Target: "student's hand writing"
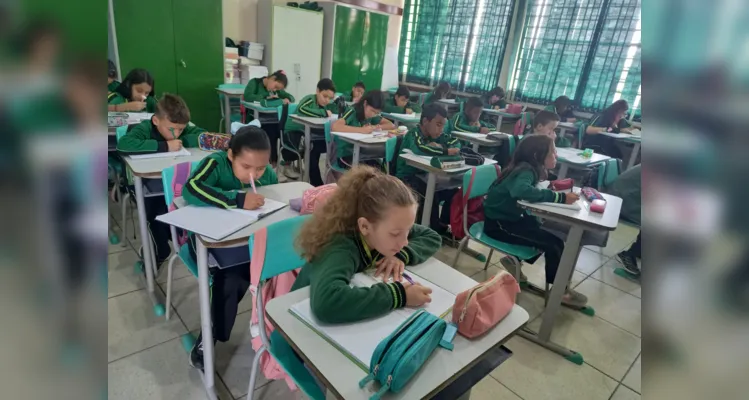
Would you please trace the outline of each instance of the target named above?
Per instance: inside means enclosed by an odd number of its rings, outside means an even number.
[[[174,140],[169,140],[167,141],[168,151],[170,152],[174,152],[179,151],[182,147],[182,142],[178,139],[172,139]]]
[[[455,148],[452,148],[448,149],[448,155],[455,155],[459,154],[460,150],[461,149]]]
[[[330,118],[333,114],[332,111],[328,110],[326,110],[328,118],[329,116]]]
[[[403,272],[405,267],[404,263],[400,260],[394,257],[387,257],[380,260],[376,263],[377,267],[374,277],[382,275],[382,282],[388,282],[388,281],[392,275],[393,282],[397,282],[401,281]]]
[[[283,104],[287,105],[288,104],[290,103],[289,99],[283,99]]]
[[[418,307],[430,302],[431,302],[431,298],[430,294],[432,293],[432,289],[421,285],[417,283],[413,285],[409,283],[402,283],[405,289],[406,293],[406,306],[411,307]]]
[[[406,114],[412,114],[414,113],[412,109],[408,108],[406,108],[405,111]]]
[[[479,131],[479,133],[486,134],[490,132],[489,128],[485,127],[481,127]]]
[[[245,196],[244,204],[243,204],[242,208],[248,210],[254,210],[259,208],[264,205],[265,199],[263,195],[248,192]]]
[[[377,126],[372,125],[368,125],[363,127],[362,126],[363,133],[370,134],[377,130]]]
[[[575,193],[571,192],[565,194],[565,203],[568,204],[572,204],[576,202],[579,198],[579,195]]]
[[[277,94],[273,94],[271,95],[270,95],[266,98],[271,99],[277,99],[279,98]]]

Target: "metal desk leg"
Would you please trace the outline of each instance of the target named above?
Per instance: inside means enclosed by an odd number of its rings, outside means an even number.
[[[254,112],[254,119],[259,120],[259,116],[260,114],[258,110],[253,110]]]
[[[430,223],[431,210],[433,203],[436,186],[436,175],[430,171],[428,174],[427,185],[425,194],[424,207],[422,211],[422,215],[421,224],[428,227]]]
[[[214,349],[210,300],[209,285],[208,252],[202,241],[198,238],[196,241],[197,247],[198,275],[201,329],[203,344],[204,382],[207,393],[212,393],[215,399],[214,370]]]
[[[632,168],[635,164],[638,154],[639,156],[641,144],[636,142],[635,141],[629,160],[626,170]]]
[[[560,180],[565,178],[567,174],[568,170],[568,165],[565,163],[561,163],[560,169],[559,170],[558,179]]]
[[[224,113],[225,132],[223,133],[230,134],[231,132],[231,119],[230,100],[228,95],[224,94]]]
[[[499,130],[501,133],[501,126],[503,118],[504,117],[500,114],[498,114],[497,117],[497,122],[496,127],[498,132]]]
[[[360,157],[361,149],[361,147],[359,143],[354,143],[353,153],[352,158],[352,167],[358,165]]]
[[[143,182],[141,177],[137,176],[133,176],[137,207],[139,219],[139,224],[140,236],[142,241],[144,270],[145,270],[148,293],[154,306],[154,312],[159,316],[164,314],[164,307],[157,298],[154,289],[154,262],[152,242],[148,232],[143,189]]]
[[[479,144],[477,143],[473,143],[472,147],[473,151],[478,152],[479,148]]]
[[[310,168],[311,146],[311,127],[305,123],[304,128],[304,142],[305,146],[304,155],[304,167],[303,182],[310,182],[310,176],[309,172]]]

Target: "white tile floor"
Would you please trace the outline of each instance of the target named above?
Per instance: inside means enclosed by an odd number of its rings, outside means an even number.
[[[473,389],[471,398],[475,400],[517,399],[534,400],[556,399],[593,400],[621,400],[640,399],[641,305],[639,284],[615,275],[612,270],[619,264],[611,257],[634,242],[637,230],[621,225],[610,237],[608,246],[604,249],[592,247],[583,250],[573,278],[576,289],[587,295],[596,311],[594,318],[563,308],[554,330],[553,339],[583,353],[585,364],[578,366],[539,346],[516,336],[506,344],[515,354]],[[196,282],[182,265],[175,266],[172,318],[168,321],[153,315],[142,279],[135,275],[133,265],[139,240],[133,240],[130,226],[126,245],[109,245],[108,353],[109,399],[178,399],[205,399],[199,376],[188,366],[187,355],[181,343],[181,336],[199,329],[199,313]],[[217,345],[217,390],[221,399],[238,399],[246,396],[253,351],[249,342],[248,326],[250,303],[243,300],[230,342]],[[461,254],[457,268],[477,280],[483,280],[498,271],[500,254],[494,254],[488,271],[483,271],[483,263]],[[261,376],[255,393],[258,399],[301,399],[300,393],[290,393],[284,382],[268,382]],[[521,292],[520,303],[531,315],[530,327],[538,328],[544,300]],[[534,265],[525,265],[524,270],[532,282],[543,283],[544,271],[542,258]],[[455,249],[444,246],[436,256],[444,262],[451,263],[455,254]],[[165,291],[166,271],[157,278],[158,290]],[[471,245],[475,249],[489,254],[481,245]],[[113,231],[120,233],[119,225]]]

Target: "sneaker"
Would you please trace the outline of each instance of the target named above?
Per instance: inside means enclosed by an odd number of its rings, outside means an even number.
[[[522,262],[519,266],[517,259],[509,256],[506,256],[502,258],[501,257],[500,262],[504,269],[514,275],[516,269],[520,267],[519,274],[519,283],[526,283],[528,280],[527,276],[522,272]]]
[[[288,178],[293,180],[297,180],[299,179],[301,174],[292,166],[294,165],[285,165],[283,168],[283,174]]]
[[[568,288],[562,298],[562,303],[569,306],[577,308],[581,308],[587,305],[588,299],[585,295]]]
[[[202,332],[198,337],[194,343],[192,348],[190,352],[189,364],[194,368],[202,370],[204,369],[203,348]],[[218,341],[214,340],[214,349],[217,342]]]
[[[617,259],[624,265],[626,272],[636,277],[640,277],[641,271],[639,267],[638,267],[636,258],[627,251],[624,251],[617,254]]]

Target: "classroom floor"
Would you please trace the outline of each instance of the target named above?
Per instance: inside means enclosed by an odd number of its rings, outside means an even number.
[[[471,400],[523,399],[528,400],[621,400],[640,399],[641,341],[641,286],[613,273],[619,263],[612,257],[635,241],[637,230],[621,224],[610,236],[607,248],[583,248],[573,279],[576,290],[587,295],[597,314],[592,318],[562,307],[552,337],[556,341],[582,353],[586,362],[580,367],[545,349],[516,336],[505,345],[513,351],[513,356],[473,388]],[[127,221],[128,239],[121,236],[123,223],[117,216],[112,227],[125,244],[109,245],[108,268],[108,400],[131,399],[189,400],[205,398],[200,377],[188,364],[188,356],[181,343],[181,336],[190,333],[198,334],[200,324],[197,282],[180,262],[175,265],[172,295],[172,316],[170,321],[154,315],[145,288],[145,280],[136,275],[133,267],[141,240],[133,240],[134,224],[137,230],[137,215]],[[247,395],[251,363],[254,353],[250,344],[249,325],[251,307],[249,294],[242,301],[230,341],[216,346],[217,392],[221,399],[239,399]],[[456,268],[480,282],[498,271],[500,255],[494,253],[488,271],[483,271],[483,263],[462,254]],[[282,381],[267,382],[260,374],[255,399],[304,399],[299,393],[291,393]],[[538,329],[543,299],[521,292],[520,303],[531,315],[530,327]],[[534,265],[525,265],[524,271],[534,283],[543,284],[544,271],[542,258]],[[455,249],[443,246],[436,257],[450,265],[455,254]],[[165,294],[167,273],[164,267],[157,279],[158,289]],[[477,245],[472,247],[488,255],[488,250]],[[118,208],[112,203],[112,213],[119,216]]]

